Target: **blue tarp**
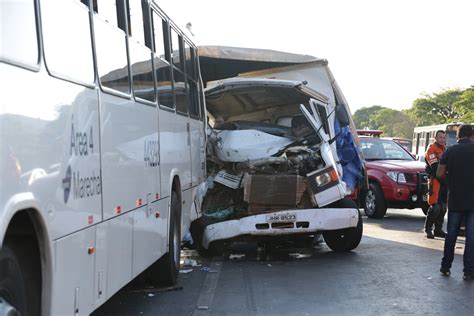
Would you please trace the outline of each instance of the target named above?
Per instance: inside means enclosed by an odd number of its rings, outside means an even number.
[[[360,156],[358,146],[354,143],[354,139],[349,127],[341,127],[337,119],[335,121],[335,133],[337,136],[336,140],[337,154],[343,169],[343,177],[342,179],[347,185],[351,191],[354,191],[356,187],[358,182],[363,176],[363,165]]]

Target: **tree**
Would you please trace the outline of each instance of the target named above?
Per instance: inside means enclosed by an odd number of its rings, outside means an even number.
[[[379,110],[384,109],[384,107],[376,105],[368,107],[364,107],[356,111],[353,115],[353,119],[357,129],[362,129],[367,128],[372,129],[376,129],[379,127],[371,125],[370,124],[370,120],[371,116],[378,112]]]
[[[464,91],[457,89],[452,89],[450,90],[445,90],[438,93],[431,94],[424,94],[422,98],[419,98],[414,101],[412,107],[408,112],[411,118],[415,121],[417,126],[440,124],[459,120],[462,116],[456,105]]]
[[[456,103],[455,101],[454,107],[457,112],[460,116],[460,121],[464,122],[465,123],[474,123],[474,86],[471,86],[471,87],[465,90],[464,91],[459,98],[459,99]]]
[[[415,122],[412,121],[408,115],[403,112],[395,110],[388,108],[383,108],[373,115],[371,116],[370,121],[371,126],[377,126],[377,129],[381,130],[385,133],[381,136],[401,137],[411,139],[415,125]]]

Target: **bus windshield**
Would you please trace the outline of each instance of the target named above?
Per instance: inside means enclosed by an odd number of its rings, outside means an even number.
[[[456,135],[456,131],[451,130],[446,132],[446,145],[449,146],[450,146],[456,143],[457,140]]]

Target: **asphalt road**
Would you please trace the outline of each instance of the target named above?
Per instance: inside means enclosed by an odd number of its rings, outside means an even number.
[[[474,281],[462,281],[462,253],[464,249],[464,238],[458,239],[455,260],[449,277],[443,277],[439,272],[444,239],[426,240],[422,232],[424,217],[421,210],[389,210],[384,220],[374,220],[364,217],[364,236],[358,248],[348,253],[334,253],[324,243],[303,246],[287,242],[277,245],[265,256],[258,256],[257,246],[253,243],[238,243],[227,248],[223,256],[210,259],[201,258],[194,251],[184,250],[182,258],[188,265],[182,264],[178,286],[171,288],[148,288],[136,282],[131,283],[96,311],[92,316],[119,315],[397,315],[402,314],[474,315]],[[201,266],[192,266],[193,261]]]

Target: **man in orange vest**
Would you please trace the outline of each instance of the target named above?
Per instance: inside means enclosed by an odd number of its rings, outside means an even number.
[[[425,153],[426,169],[428,176],[428,203],[430,207],[427,214],[425,224],[425,229],[426,237],[430,239],[437,237],[445,238],[446,234],[442,229],[445,213],[446,215],[447,189],[446,184],[435,176],[442,155],[446,147],[446,133],[442,130],[438,130],[435,135],[435,142],[430,145]],[[434,234],[433,234],[432,229],[433,223],[435,227]]]

